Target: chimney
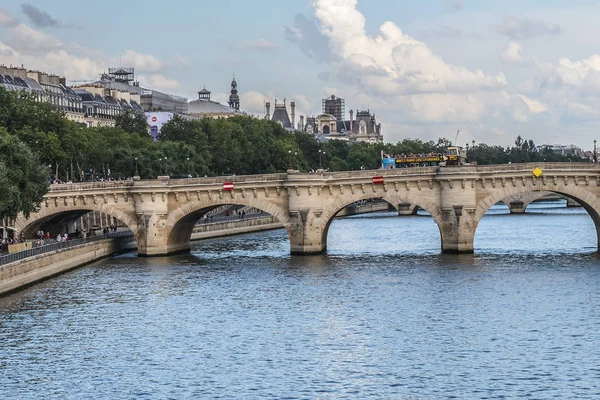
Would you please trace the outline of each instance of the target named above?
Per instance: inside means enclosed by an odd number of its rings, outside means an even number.
[[[37,82],[40,83],[41,80],[40,73],[39,71],[28,71],[27,74],[28,77],[33,79]]]
[[[58,76],[52,74],[48,76],[49,82],[56,85],[60,85],[60,81]]]
[[[353,110],[351,109],[349,113],[350,113],[350,131],[354,130],[353,129],[354,122],[353,117]]]
[[[265,105],[266,109],[266,113],[265,118],[266,120],[270,120],[270,104],[271,106],[270,102],[266,102]]]
[[[300,117],[300,128],[298,128],[302,131],[304,131],[304,117],[302,114]]]
[[[291,125],[294,130],[295,126],[295,102],[292,101],[290,104],[291,108]]]

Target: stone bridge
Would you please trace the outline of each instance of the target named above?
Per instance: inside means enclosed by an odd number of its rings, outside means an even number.
[[[386,201],[398,208],[403,204],[417,205],[431,215],[439,228],[441,239],[441,250],[446,253],[472,253],[475,233],[478,223],[490,207],[505,199],[530,193],[552,192],[572,199],[584,207],[594,221],[600,244],[600,166],[593,164],[563,163],[541,163],[482,166],[436,167],[309,174],[296,173],[173,180],[161,178],[154,180],[130,181],[53,185],[44,199],[38,212],[25,219],[21,215],[14,223],[15,230],[33,236],[37,230],[50,230],[54,226],[61,226],[91,211],[99,211],[120,220],[132,230],[137,241],[139,255],[158,256],[189,250],[192,230],[203,214],[224,204],[251,206],[275,216],[285,228],[289,237],[292,254],[316,254],[327,250],[327,235],[332,220],[340,210],[357,201],[378,198]]]

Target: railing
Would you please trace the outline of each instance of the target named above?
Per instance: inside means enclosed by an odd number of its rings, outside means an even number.
[[[295,173],[290,175],[284,173],[213,177],[159,180],[155,179],[135,181],[131,180],[76,183],[50,185],[50,192],[78,191],[100,189],[107,189],[131,191],[139,189],[160,188],[170,187],[171,188],[191,186],[212,186],[219,185],[224,182],[231,181],[242,186],[265,184],[264,186],[285,184],[286,181],[308,181],[322,179],[328,180],[332,179],[336,180],[363,178],[369,178],[375,175],[380,175],[388,177],[399,176],[405,177],[414,176],[444,174],[489,173],[501,173],[533,170],[536,166],[544,170],[555,170],[568,172],[577,171],[593,172],[600,171],[600,164],[586,163],[554,163],[532,162],[523,163],[488,165],[483,166],[479,165],[436,167],[423,167],[375,170],[305,173]]]
[[[22,251],[0,256],[0,265],[4,265],[30,257],[62,249],[76,246],[87,243],[108,239],[126,237],[133,237],[132,231],[127,230],[126,231],[122,231],[92,236],[85,239],[75,239],[62,242],[58,242],[29,249]]]

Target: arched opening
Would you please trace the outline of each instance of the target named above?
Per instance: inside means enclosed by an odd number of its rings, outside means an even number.
[[[366,195],[361,199],[349,204],[338,203],[334,205],[322,232],[322,241],[328,254],[342,253],[405,254],[440,254],[441,231],[439,227],[439,215],[434,206],[424,203],[419,206],[415,204],[420,200],[411,197],[404,198],[389,194],[384,196],[373,197]],[[364,210],[344,218],[336,218],[351,206],[362,203],[366,205]],[[398,207],[402,204],[411,204],[411,214],[399,217]],[[378,205],[372,208],[368,204]],[[412,214],[412,210],[419,211]]]
[[[580,191],[577,197],[572,193],[555,190],[544,192],[525,192],[517,195],[527,202],[521,214],[511,215],[510,205],[494,202],[494,195],[485,200],[477,207],[474,240],[474,253],[507,254],[511,253],[534,254],[588,253],[597,251],[600,240],[600,203],[594,195]],[[581,207],[567,207],[567,201],[581,205]]]
[[[329,125],[324,125],[323,128],[323,133],[326,134],[326,135],[330,133],[330,129]]]
[[[66,234],[71,238],[83,237],[83,231],[87,236],[101,234],[113,231],[122,230],[130,230],[137,240],[137,224],[127,215],[119,211],[108,208],[101,211],[82,207],[82,208],[66,211],[46,212],[42,215],[32,215],[29,220],[16,221],[16,230],[23,234],[25,239],[37,239],[42,231],[44,236],[53,239],[60,235]]]
[[[266,202],[249,202],[245,204],[236,201],[209,204],[197,202],[189,204],[182,208],[177,210],[170,215],[166,226],[172,226],[168,234],[167,245],[173,252],[189,250],[191,241],[204,239],[220,235],[216,232],[228,230],[226,235],[247,233],[277,228],[283,228],[283,211]]]

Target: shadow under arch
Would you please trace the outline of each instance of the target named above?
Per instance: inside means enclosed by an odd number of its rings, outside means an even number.
[[[59,229],[64,234],[64,226],[91,212],[100,212],[115,218],[125,224],[132,232],[138,242],[138,222],[126,213],[120,210],[110,206],[105,206],[94,208],[83,205],[79,206],[72,206],[67,209],[61,209],[43,208],[36,213],[31,214],[29,218],[25,219],[22,215],[17,218],[14,223],[16,232],[23,232],[25,236],[30,238],[35,236],[35,234],[38,230],[42,230],[57,234],[54,230]],[[55,227],[60,226],[60,228]]]
[[[546,188],[542,191],[547,194],[548,192],[558,194],[574,200],[581,205],[592,219],[594,223],[596,231],[599,250],[600,252],[600,199],[594,194],[579,188],[571,188],[567,186],[560,188]],[[506,198],[512,195],[517,195],[532,192],[539,192],[535,190],[527,189],[526,190],[516,191],[507,195],[506,193],[500,192],[492,194],[478,202],[475,213],[473,223],[473,235],[474,237],[479,223],[483,217],[492,206]]]
[[[198,200],[187,203],[170,213],[166,221],[166,226],[171,227],[167,237],[167,246],[180,248],[183,243],[189,244],[191,239],[192,233],[194,228],[203,215],[221,206],[227,205],[236,206],[245,206],[254,208],[265,212],[276,218],[286,229],[289,236],[289,219],[287,211],[270,202],[258,199],[250,198],[241,198],[236,197],[229,201],[224,199],[216,199],[212,201],[204,201]]]
[[[413,195],[409,192],[397,193],[386,192],[388,193],[381,195],[366,194],[356,195],[345,195],[339,198],[324,210],[321,218],[327,219],[322,231],[322,243],[325,250],[327,249],[327,239],[330,227],[337,214],[343,209],[354,202],[362,200],[377,199],[383,200],[391,205],[397,210],[400,203],[410,203],[428,212],[434,218],[440,234],[440,242],[443,241],[441,225],[442,215],[438,207],[432,204],[426,200],[417,196]]]

